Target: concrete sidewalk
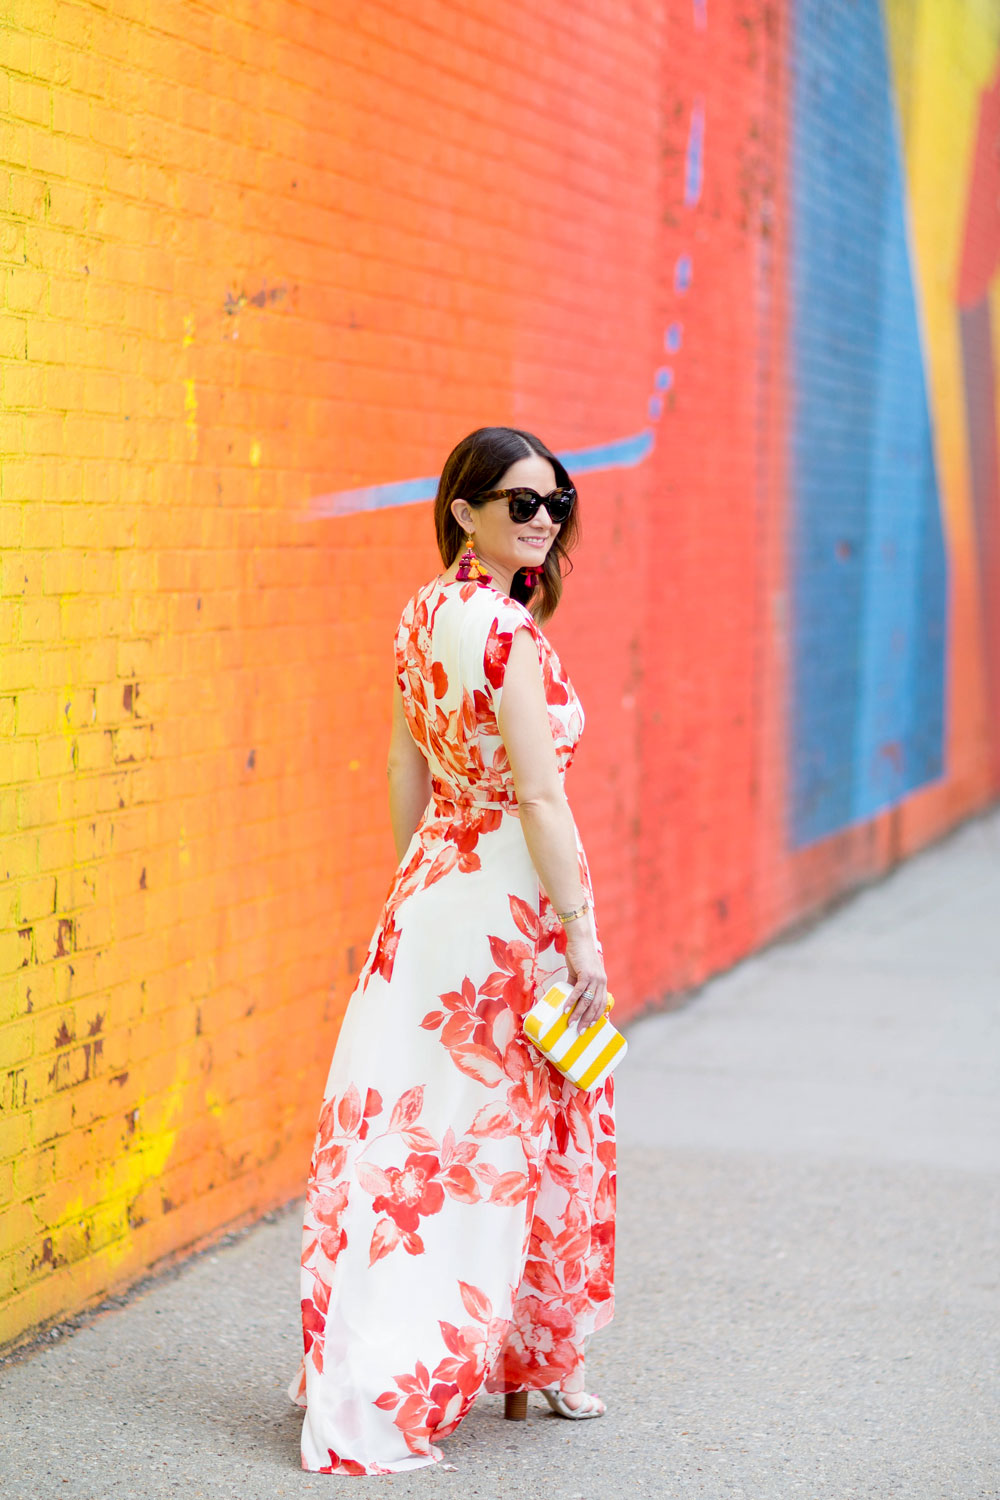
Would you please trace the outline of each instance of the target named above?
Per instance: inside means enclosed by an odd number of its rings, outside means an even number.
[[[609,1400],[606,1418],[573,1426],[534,1404],[527,1424],[504,1424],[498,1398],[484,1398],[445,1448],[449,1465],[361,1484],[397,1496],[600,1500],[621,1495],[738,1500],[995,1500],[1000,1494],[997,1385],[1000,1129],[1000,811],[911,862],[804,935],[770,949],[709,986],[680,1011],[635,1023],[618,1093],[622,1145],[618,1317],[593,1343],[589,1384]],[[361,1482],[304,1474],[297,1465],[300,1415],[283,1393],[299,1356],[297,1269],[301,1206],[296,1203],[226,1246],[200,1256],[89,1326],[0,1370],[0,1491],[6,1500],[117,1496],[255,1499],[346,1489]]]

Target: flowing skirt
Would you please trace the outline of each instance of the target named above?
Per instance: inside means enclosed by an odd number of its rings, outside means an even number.
[[[463,806],[435,797],[398,869],[344,1019],[327,1080],[308,1178],[300,1262],[304,1356],[287,1392],[305,1411],[301,1442],[302,1468],[320,1473],[371,1474],[409,1470],[441,1459],[435,1442],[455,1429],[479,1393],[571,1385],[588,1336],[612,1317],[615,1174],[613,1085],[579,1092],[537,1053],[521,1032],[521,1018],[550,979],[566,977],[563,930],[539,884],[516,813],[492,803]],[[581,874],[589,893],[589,874],[578,838]]]

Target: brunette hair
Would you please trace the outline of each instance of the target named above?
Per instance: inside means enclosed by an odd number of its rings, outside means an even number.
[[[507,427],[480,427],[459,442],[447,458],[438,483],[434,513],[437,542],[445,567],[450,567],[469,539],[450,509],[453,500],[461,496],[472,504],[477,495],[497,487],[501,477],[514,462],[533,453],[549,461],[554,469],[558,487],[572,487],[572,481],[562,462],[532,433]],[[573,569],[568,555],[579,539],[578,500],[546,554],[541,579],[533,589],[528,588],[521,569],[513,577],[510,596],[527,605],[541,625],[553,615],[561,597],[564,575]]]

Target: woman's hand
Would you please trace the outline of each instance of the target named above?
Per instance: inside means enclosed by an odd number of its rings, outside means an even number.
[[[607,1004],[607,977],[589,923],[581,918],[566,924],[567,942],[566,961],[570,979],[573,987],[564,1004],[564,1012],[570,1012],[571,1023],[584,1030],[598,1020],[604,1012]]]

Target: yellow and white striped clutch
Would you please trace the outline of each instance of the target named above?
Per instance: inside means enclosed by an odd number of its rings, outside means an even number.
[[[561,1009],[573,986],[565,982],[556,982],[524,1017],[523,1028],[527,1036],[550,1062],[574,1084],[581,1089],[598,1088],[627,1051],[627,1041],[604,1015],[584,1031],[578,1032]]]

